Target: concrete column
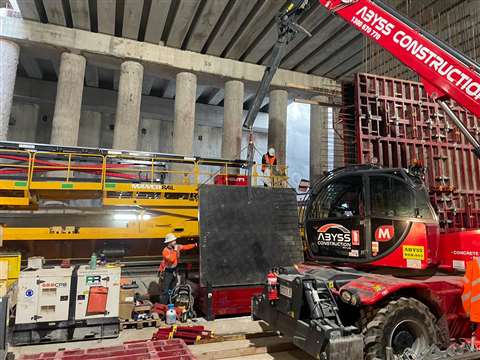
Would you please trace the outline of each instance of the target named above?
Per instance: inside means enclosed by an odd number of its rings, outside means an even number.
[[[86,61],[84,57],[79,55],[65,52],[61,54],[61,59],[55,104],[54,117],[53,117],[51,138],[50,143],[57,145],[73,146],[77,144],[80,120]]]
[[[10,126],[9,126],[7,139],[10,141],[29,142],[36,142],[36,132],[39,115],[39,104],[23,103],[14,102],[12,106]]]
[[[116,114],[115,126],[113,144],[113,148],[124,150],[137,150],[139,122],[140,122],[140,112],[142,89],[144,68],[140,63],[129,61],[125,61],[121,66]]]
[[[224,101],[224,117],[222,143],[222,158],[229,159],[236,159],[240,157],[242,137],[243,104],[244,96],[244,84],[240,81],[233,80],[225,82]]]
[[[100,147],[101,136],[102,128],[102,115],[100,112],[92,111],[82,111],[81,115],[79,135],[78,138],[78,146],[91,147],[95,148]]]
[[[328,107],[316,105],[311,105],[310,120],[310,181],[312,182],[326,171],[328,170]],[[325,101],[325,98],[318,98],[319,101]]]
[[[142,118],[140,128],[139,135],[140,139],[139,144],[139,150],[149,152],[159,152],[160,145],[161,129],[161,120],[154,119]]]
[[[18,45],[8,40],[0,39],[0,52],[1,56],[0,77],[0,141],[8,140],[7,139],[8,126],[11,112],[13,98],[14,88],[20,49]]]
[[[344,152],[343,124],[339,116],[340,112],[340,108],[333,108],[334,145],[334,168],[342,167],[345,165]]]
[[[175,102],[174,119],[173,142],[173,153],[183,155],[193,155],[193,142],[195,123],[195,113],[196,91],[197,82],[196,75],[188,72],[183,72],[176,75],[176,87]]]
[[[274,90],[270,92],[269,101],[269,115],[268,138],[268,146],[275,148],[278,165],[286,165],[286,133],[287,117],[288,95],[287,91],[283,90]]]

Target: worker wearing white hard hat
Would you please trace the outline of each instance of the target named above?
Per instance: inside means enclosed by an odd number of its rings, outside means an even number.
[[[189,250],[199,247],[197,243],[185,245],[178,245],[176,242],[177,238],[175,234],[169,232],[165,237],[164,244],[166,245],[162,252],[163,259],[158,270],[163,276],[163,282],[162,303],[167,304],[170,302],[170,295],[177,283],[177,268],[180,255],[180,251]]]
[[[266,181],[268,175],[271,179],[271,184],[273,187],[273,175],[275,174],[274,170],[277,165],[277,159],[275,155],[275,149],[272,147],[270,147],[267,152],[262,157],[262,165],[261,169],[264,176],[264,186],[268,186]]]

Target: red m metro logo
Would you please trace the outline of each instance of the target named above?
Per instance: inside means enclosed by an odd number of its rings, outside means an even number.
[[[375,232],[375,240],[381,242],[390,241],[394,236],[394,227],[391,225],[382,225],[377,228]]]

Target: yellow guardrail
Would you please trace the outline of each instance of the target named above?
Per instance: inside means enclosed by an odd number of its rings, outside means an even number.
[[[113,182],[126,191],[129,187],[124,184],[157,184],[158,186],[144,188],[145,191],[172,191],[172,188],[165,185],[174,185],[176,191],[186,191],[182,186],[197,186],[201,184],[212,184],[247,185],[247,169],[232,161],[220,160],[207,160],[191,158],[176,158],[156,156],[151,157],[134,155],[114,154],[109,155],[19,150],[0,150],[0,184],[2,190],[71,190],[110,191]],[[264,170],[260,164],[255,164],[252,170],[252,186],[284,187],[288,186],[287,166],[269,166]]]

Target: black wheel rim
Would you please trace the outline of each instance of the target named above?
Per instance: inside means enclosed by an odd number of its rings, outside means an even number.
[[[410,349],[416,354],[420,354],[429,344],[429,338],[427,330],[419,321],[413,320],[404,320],[395,325],[392,331],[388,344],[392,348],[394,356],[403,354],[406,349]]]

